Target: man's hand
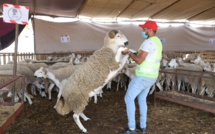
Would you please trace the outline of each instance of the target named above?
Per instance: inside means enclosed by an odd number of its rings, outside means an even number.
[[[126,49],[122,51],[122,54],[126,55],[124,54],[130,54],[130,52],[128,48],[126,48]]]

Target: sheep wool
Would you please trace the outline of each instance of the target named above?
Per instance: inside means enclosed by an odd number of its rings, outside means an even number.
[[[71,65],[67,65],[67,67],[62,68],[54,70],[50,69],[49,70],[51,73],[55,75],[55,76],[60,82],[66,78],[69,78],[75,71],[76,70],[81,66],[77,65],[75,66]]]
[[[104,85],[106,79],[110,71],[117,69],[119,66],[119,62],[118,64],[115,60],[115,53],[111,49],[106,47],[102,47],[102,48],[94,52],[93,54],[85,64],[79,67],[77,71],[76,70],[68,80],[63,90],[62,95],[64,99],[64,105],[62,101],[59,101],[56,106],[56,109],[59,114],[63,115],[67,114],[72,111],[75,113],[79,113],[83,111],[87,105],[89,100],[89,93],[95,89]]]

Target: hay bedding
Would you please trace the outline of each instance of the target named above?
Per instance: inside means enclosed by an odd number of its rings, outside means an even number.
[[[215,115],[213,114],[180,105],[161,100],[157,105],[157,108],[153,107],[153,94],[148,97],[148,130],[148,134],[214,134],[215,130]],[[52,101],[39,97],[35,97],[33,101],[35,106],[29,106],[26,102],[24,109],[23,114],[16,119],[10,126],[7,130],[5,134],[81,134],[80,130],[75,123],[72,117],[72,113],[65,116],[60,115],[52,108],[55,104],[57,96],[57,93],[54,93]],[[94,104],[92,99],[86,108],[85,113],[92,120],[87,122],[82,121],[84,126],[88,129],[88,134],[117,134],[124,129],[127,125],[127,120],[125,108],[124,98],[125,92],[123,89],[116,91],[116,84],[114,84],[112,90],[104,91],[103,98],[99,98],[97,104]],[[137,112],[136,117],[139,117],[139,113]]]
[[[4,123],[10,118],[13,113],[14,115],[14,111],[15,113],[16,111],[21,105],[21,103],[18,103],[14,104],[14,106],[6,106],[0,105],[0,127],[3,126]]]

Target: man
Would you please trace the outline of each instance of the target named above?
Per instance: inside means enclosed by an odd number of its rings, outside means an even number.
[[[129,54],[130,56],[136,63],[135,77],[133,78],[129,84],[128,89],[125,96],[125,100],[128,119],[128,128],[124,131],[119,134],[136,134],[136,129],[140,131],[141,131],[142,134],[146,134],[147,109],[147,104],[146,99],[149,91],[152,85],[156,82],[159,72],[160,65],[160,61],[162,56],[162,44],[159,38],[155,35],[157,30],[157,26],[156,22],[152,21],[146,21],[146,23],[144,24],[138,25],[143,29],[142,36],[145,39],[138,51],[138,54],[136,55],[132,53],[127,49],[122,52],[124,54]],[[138,98],[138,102],[140,111],[140,122],[136,127],[135,114],[135,100],[136,96]]]

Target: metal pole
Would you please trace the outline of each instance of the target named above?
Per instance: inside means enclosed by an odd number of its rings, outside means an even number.
[[[20,25],[16,24],[15,29],[15,43],[14,54],[14,58],[13,73],[13,78],[15,78],[17,70],[17,52],[18,40],[19,26]],[[15,83],[12,90],[12,103],[14,103],[15,99]],[[18,0],[16,0],[16,4],[18,5]]]
[[[35,25],[35,13],[37,8],[36,1],[37,0],[33,0],[33,20],[32,21],[33,25],[33,29],[34,43],[34,52],[36,55],[36,48],[37,50],[36,45],[36,38]]]
[[[15,33],[15,42],[14,55],[14,61],[13,72],[13,76],[16,76],[17,68],[17,52],[18,42],[18,38],[19,26],[17,23],[15,29],[16,30]]]

